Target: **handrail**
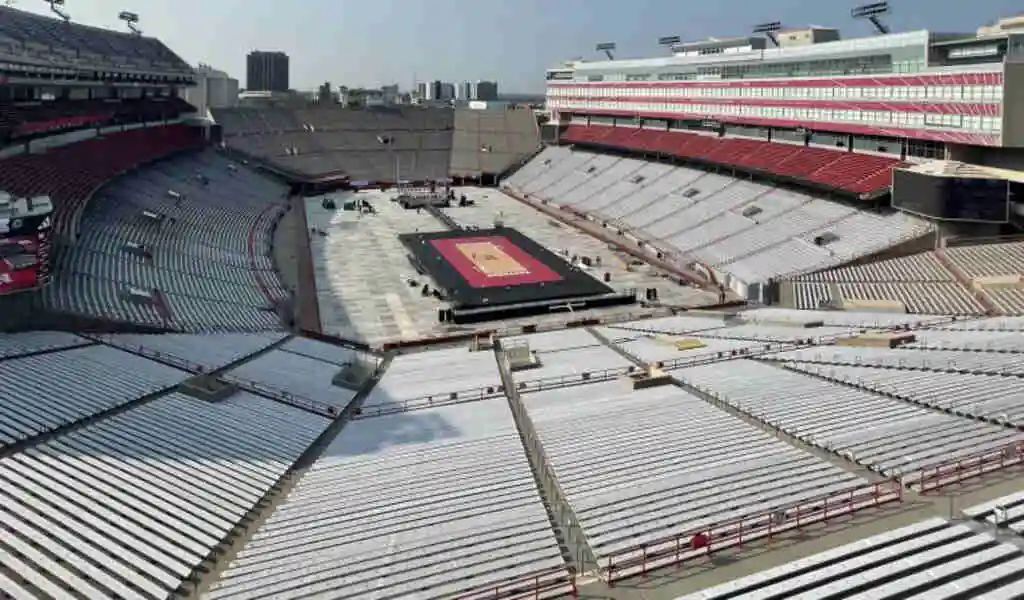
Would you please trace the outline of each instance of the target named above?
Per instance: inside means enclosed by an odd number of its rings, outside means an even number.
[[[259,382],[227,374],[223,377],[225,381],[232,383],[248,391],[263,395],[301,409],[332,419],[338,415],[339,409],[329,404],[309,398],[305,396],[281,390]]]
[[[553,598],[567,595],[577,597],[576,576],[563,566],[538,570],[501,583],[483,586],[476,590],[457,596],[457,600],[519,600]]]
[[[504,391],[500,383],[492,386],[415,397],[374,406],[363,405],[356,419],[370,418],[418,410],[471,402],[500,397],[504,395]]]
[[[610,368],[595,371],[588,371],[576,374],[555,376],[516,382],[516,391],[520,393],[527,393],[560,388],[587,383],[602,382],[617,379],[635,372],[640,368],[634,365]]]
[[[773,536],[781,532],[820,522],[825,523],[838,516],[849,515],[866,508],[877,508],[889,503],[903,501],[903,488],[898,481],[886,480],[871,484],[854,486],[840,491],[754,513],[719,523],[707,524],[610,553],[599,560],[599,576],[611,586],[616,581],[643,574],[653,569],[677,565],[691,558],[733,547],[742,547],[745,542]],[[704,544],[697,544],[694,538],[699,535],[704,537]]]
[[[937,491],[950,484],[960,484],[963,480],[977,477],[1012,466],[1024,463],[1024,442],[1018,441],[1000,448],[983,451],[967,457],[936,463],[915,469],[910,475],[901,475],[902,483],[924,494],[933,491]]]

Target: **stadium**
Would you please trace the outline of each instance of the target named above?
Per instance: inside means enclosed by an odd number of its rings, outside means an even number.
[[[547,71],[546,118],[522,108],[487,110],[409,106],[349,108],[272,102],[199,112],[180,92],[196,84],[194,69],[159,39],[78,24],[54,1],[55,18],[0,5],[0,378],[0,597],[17,600],[338,598],[394,600],[873,598],[1024,599],[1024,240],[1021,236],[1024,141],[1016,84],[1024,84],[1024,19],[1012,17],[964,34],[888,31],[884,2],[853,8],[878,34],[843,40],[836,29],[758,25],[754,35],[689,42],[663,37],[661,57],[619,60],[612,42],[596,46],[608,59],[568,61]]]

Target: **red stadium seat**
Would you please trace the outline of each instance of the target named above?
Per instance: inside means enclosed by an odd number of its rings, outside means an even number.
[[[46,153],[16,156],[0,161],[0,188],[16,196],[49,195],[55,204],[54,228],[60,234],[73,235],[78,218],[86,202],[99,187],[112,178],[130,169],[185,149],[199,147],[201,138],[194,128],[178,125],[164,127],[144,128],[108,135],[53,149]]]

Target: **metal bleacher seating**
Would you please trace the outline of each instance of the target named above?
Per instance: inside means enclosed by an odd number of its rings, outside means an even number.
[[[29,197],[44,195],[51,197],[55,204],[54,228],[57,234],[73,238],[77,235],[78,220],[88,201],[103,184],[122,173],[155,160],[198,146],[200,142],[199,134],[192,128],[176,125],[161,127],[146,127],[118,133],[110,133],[65,146],[53,148],[44,153],[19,155],[0,160],[0,189],[16,196]]]
[[[505,398],[377,417],[344,429],[235,559],[206,595],[210,600],[307,597],[311,593],[327,596],[465,598],[504,597],[502,584],[548,569],[555,584],[567,576],[561,552],[552,531]]]
[[[1024,553],[1019,546],[976,531],[969,526],[935,518],[864,539],[693,594],[681,597],[676,600],[752,600],[756,598],[786,598],[797,599],[842,598],[862,600],[869,598],[902,598],[908,600],[951,600],[969,597],[978,600],[1007,600],[1018,598],[1024,583]]]
[[[53,309],[190,331],[279,329],[280,321],[273,304],[290,295],[281,283],[270,256],[271,238],[276,222],[286,210],[284,187],[245,169],[229,169],[230,162],[216,153],[182,156],[124,176],[97,194],[83,219],[82,235],[74,246],[62,248],[58,255],[54,283],[43,292],[44,304]],[[130,289],[158,292],[167,306],[138,303],[125,296]]]
[[[778,427],[797,438],[852,460],[888,476],[898,476],[911,484],[922,467],[999,448],[1013,442],[1024,440],[1024,434],[1000,426],[979,422],[966,422],[951,414],[927,410],[912,403],[806,375],[771,364],[749,360],[741,360],[683,369],[675,375],[688,384],[774,427]],[[823,352],[821,348],[810,348],[771,356],[775,359],[796,363],[793,367],[800,370],[804,357]],[[827,352],[848,350],[835,346]],[[852,348],[857,351],[874,349]]]
[[[837,265],[931,233],[934,228],[924,221],[899,213],[876,214],[797,192],[686,167],[652,166],[649,176],[636,176],[642,170],[637,160],[558,147],[546,149],[504,183],[511,190],[586,214],[636,236],[683,260],[693,260],[750,284]]]
[[[1005,529],[1018,535],[1024,537],[1024,491],[1013,493],[988,502],[970,507],[963,510],[963,515],[971,519],[989,524],[1001,529]]]
[[[766,433],[673,386],[636,390],[619,380],[523,394],[522,399],[561,488],[601,567],[607,569],[610,555],[616,555],[617,562],[630,558],[629,550],[683,531],[697,530],[779,506],[787,506],[855,486],[863,480],[820,459],[790,447]]]
[[[448,177],[455,114],[451,110],[414,108],[368,108],[357,111],[332,105],[292,109],[280,107],[242,107],[212,110],[214,117],[222,125],[226,146],[256,159],[268,161],[309,177],[344,175],[355,181],[393,181],[397,172],[404,181],[442,180]]]
[[[305,449],[328,426],[329,420],[256,396],[243,393],[214,404],[175,393],[0,459],[0,498],[2,505],[4,581],[0,581],[3,591],[15,598],[37,597],[11,575],[54,598],[162,598],[172,596],[231,535]],[[145,393],[142,389],[97,387],[110,373],[133,367],[139,381],[168,368],[140,359],[137,364],[125,365],[93,363],[89,371],[75,374],[50,371],[68,385],[105,397]],[[148,386],[159,385],[159,377]]]
[[[70,337],[60,343],[76,345],[58,351],[12,356],[9,351],[0,364],[0,376],[8,382],[0,392],[4,408],[0,417],[0,446],[6,446],[118,407],[142,397],[177,385],[188,377],[188,373],[105,346],[82,346],[86,341]],[[4,336],[6,346],[9,340],[22,348],[21,352],[31,351],[39,352],[53,345],[52,335],[31,333],[14,339]]]
[[[423,353],[396,356],[381,379],[362,404],[362,414],[369,415],[396,412],[438,404],[463,402],[483,398],[501,396],[503,392],[498,367],[492,352],[468,352],[464,347]]]

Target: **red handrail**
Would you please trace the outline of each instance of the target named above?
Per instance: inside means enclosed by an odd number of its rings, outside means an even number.
[[[807,525],[854,513],[865,508],[875,508],[893,502],[903,503],[903,487],[898,481],[887,480],[871,484],[855,486],[844,490],[749,515],[721,523],[709,524],[614,552],[599,559],[601,578],[611,585],[616,581],[643,574],[653,569],[677,565],[692,558],[735,546],[741,547],[746,542],[775,535],[783,531],[802,528]],[[691,541],[699,534],[705,536],[704,543],[694,548]]]
[[[1015,442],[996,449],[984,451],[970,456],[922,467],[909,476],[903,476],[902,480],[905,485],[912,486],[922,494],[940,489],[950,484],[958,484],[967,479],[977,477],[1015,465],[1024,463],[1024,442]]]
[[[476,590],[457,596],[457,600],[539,600],[545,598],[553,598],[569,595],[573,597],[577,596],[576,576],[565,567],[561,566],[539,570],[501,583],[481,587]]]

